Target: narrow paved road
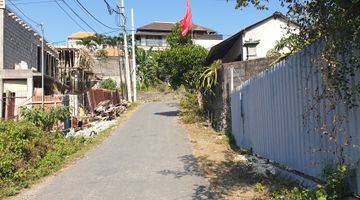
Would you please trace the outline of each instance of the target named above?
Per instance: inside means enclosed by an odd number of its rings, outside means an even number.
[[[174,103],[148,103],[141,106],[138,111],[101,145],[76,164],[65,170],[44,184],[40,184],[18,196],[17,199],[65,200],[96,199],[113,200],[142,199],[146,200],[209,199],[208,184],[199,171],[196,162],[191,153],[191,147],[186,134],[176,123],[177,107]]]

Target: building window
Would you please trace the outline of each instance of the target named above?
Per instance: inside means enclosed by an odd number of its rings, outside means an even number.
[[[146,36],[146,46],[163,46],[163,38],[160,36]]]
[[[247,59],[257,57],[257,45],[261,42],[258,40],[251,40],[251,39],[247,41],[246,40],[244,45],[246,48],[246,57]]]
[[[247,45],[248,53],[248,57],[256,57],[257,53],[256,55],[256,45],[249,45],[248,47]]]

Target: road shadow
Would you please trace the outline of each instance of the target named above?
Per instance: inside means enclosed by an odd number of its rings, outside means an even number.
[[[181,178],[185,176],[200,176],[202,177],[203,175],[199,169],[200,169],[196,158],[192,155],[186,155],[179,157],[180,161],[183,163],[183,170],[170,170],[168,169],[159,171],[158,173],[162,175],[167,175],[165,176],[171,175],[175,177],[173,178]]]
[[[215,193],[210,191],[208,186],[200,185],[195,185],[194,192],[192,198],[194,200],[215,200],[216,198],[216,197]]]
[[[196,176],[205,178],[204,175],[200,169],[197,158],[196,158],[192,155],[186,155],[179,157],[179,159],[183,164],[183,170],[162,170],[157,173],[166,176],[172,176],[177,179],[179,179],[186,176]],[[197,200],[209,200],[216,199],[215,194],[215,193],[210,191],[209,186],[201,185],[194,185],[192,199]]]
[[[155,115],[159,115],[163,116],[172,117],[178,116],[179,112],[178,110],[174,111],[160,112],[154,113]]]

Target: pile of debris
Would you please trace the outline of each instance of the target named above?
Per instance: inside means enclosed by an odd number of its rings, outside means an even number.
[[[111,100],[107,100],[100,102],[94,110],[94,114],[93,118],[96,120],[103,120],[101,121],[108,120],[112,120],[118,117],[124,112],[125,112],[130,105],[130,103],[126,101],[122,101],[119,105],[113,105]]]
[[[127,102],[128,101],[123,100],[117,105],[113,105],[112,100],[106,100],[99,103],[91,114],[81,119],[75,119],[77,123],[73,123],[73,126],[67,134],[66,136],[69,137],[83,136],[87,138],[92,137],[100,133],[110,127],[116,124],[116,118],[123,114],[127,110],[131,103]]]
[[[233,161],[235,162],[239,162],[245,164],[250,167],[250,173],[254,174],[258,176],[266,177],[268,178],[273,176],[277,174],[277,171],[275,166],[267,160],[265,159],[260,158],[254,155],[249,155],[243,154],[245,155],[239,155],[235,156]]]

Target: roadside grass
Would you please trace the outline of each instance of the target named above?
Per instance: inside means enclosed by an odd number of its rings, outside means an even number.
[[[44,180],[44,177],[51,175],[66,167],[71,165],[85,156],[85,154],[99,145],[113,133],[115,128],[119,126],[131,116],[139,105],[139,103],[133,103],[124,114],[118,118],[118,123],[103,131],[94,137],[89,139],[86,139],[82,137],[70,138],[66,138],[58,134],[41,133],[31,138],[26,134],[34,134],[30,131],[39,132],[35,127],[25,128],[30,126],[25,123],[24,128],[18,129],[11,127],[14,133],[12,136],[29,137],[19,141],[16,139],[5,136],[0,137],[0,154],[3,158],[0,158],[0,164],[2,169],[0,169],[0,199],[18,194],[23,188],[27,188]],[[12,142],[15,141],[13,145],[17,145],[15,149],[10,146],[6,146],[5,142]],[[19,125],[14,123],[15,127]],[[22,148],[17,147],[21,145]]]
[[[193,154],[197,159],[201,169],[210,182],[210,191],[216,193],[217,199],[254,199],[258,200],[267,199],[287,199],[283,194],[293,186],[293,183],[287,181],[279,177],[267,176],[263,176],[255,173],[252,169],[252,165],[240,159],[236,159],[240,156],[248,153],[248,152],[232,148],[229,143],[230,139],[223,134],[214,131],[211,127],[206,125],[202,122],[197,122],[189,124],[183,123],[183,125],[187,131],[193,148]]]

